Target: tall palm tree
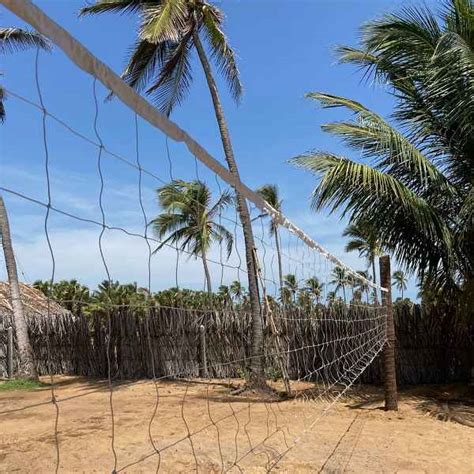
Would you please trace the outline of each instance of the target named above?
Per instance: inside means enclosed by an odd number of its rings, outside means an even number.
[[[319,302],[321,297],[323,286],[323,285],[316,276],[315,276],[308,278],[305,282],[305,288],[309,293],[316,301],[318,304]]]
[[[370,224],[366,222],[361,221],[359,222],[348,225],[343,232],[343,236],[352,238],[348,242],[345,247],[345,252],[357,251],[360,257],[365,258],[372,271],[372,279],[375,284],[377,282],[375,262],[376,262],[376,258],[382,254],[382,249],[380,240],[377,237],[376,229]],[[376,287],[374,290],[374,297],[376,300],[377,292]]]
[[[335,266],[332,272],[332,280],[328,283],[335,286],[335,294],[342,288],[343,299],[346,304],[346,293],[345,288],[351,284],[351,280],[347,272],[344,268],[339,266]]]
[[[203,0],[97,0],[95,4],[82,8],[81,15],[107,13],[138,13],[140,17],[138,38],[132,49],[123,77],[125,81],[137,90],[151,95],[162,112],[168,115],[172,112],[174,106],[183,103],[192,81],[191,54],[195,50],[201,63],[210,93],[220,134],[227,166],[236,179],[240,180],[239,173],[217,86],[207,52],[201,38],[205,40],[212,59],[227,83],[233,97],[238,101],[243,93],[234,53],[222,29],[224,16],[216,6]],[[252,313],[251,381],[253,385],[265,385],[263,362],[263,325],[258,288],[257,266],[254,253],[255,246],[249,210],[245,198],[236,190],[237,207],[243,229],[246,257],[250,301]]]
[[[294,303],[296,300],[296,295],[298,291],[299,287],[298,282],[295,275],[293,274],[288,274],[283,277],[283,289],[286,290],[285,294],[287,294],[291,299]]]
[[[9,285],[10,295],[13,317],[16,340],[18,348],[19,359],[18,376],[20,377],[37,379],[37,374],[34,362],[34,356],[29,339],[27,323],[24,312],[23,307],[16,264],[11,238],[8,216],[2,196],[0,194],[0,233],[5,260]]]
[[[397,271],[393,272],[392,277],[393,281],[392,286],[396,286],[397,290],[401,292],[401,297],[403,300],[404,294],[404,290],[408,289],[407,288],[407,279],[405,274],[406,273],[401,270],[395,270]]]
[[[152,225],[156,234],[159,239],[166,237],[160,244],[155,251],[167,244],[180,244],[180,249],[202,259],[208,294],[212,293],[211,279],[207,261],[207,253],[214,241],[221,243],[225,241],[227,248],[227,255],[230,256],[233,244],[233,235],[224,227],[215,220],[220,212],[233,202],[232,195],[228,192],[224,192],[215,203],[212,203],[212,195],[210,189],[201,181],[186,182],[181,180],[174,180],[157,190],[158,202],[164,212],[151,221]]]
[[[346,109],[353,113],[352,119],[324,125],[323,130],[342,138],[345,143],[361,153],[362,163],[327,152],[311,153],[294,159],[297,164],[310,170],[322,178],[313,194],[313,204],[317,209],[328,206],[333,210],[340,207],[353,223],[365,222],[377,229],[377,235],[387,249],[409,270],[415,271],[421,280],[428,278],[432,284],[450,294],[468,293],[474,279],[474,168],[471,163],[474,152],[474,55],[473,28],[474,8],[472,0],[449,0],[440,19],[426,8],[407,7],[398,13],[385,16],[364,26],[360,48],[342,47],[340,51],[342,62],[355,64],[384,84],[396,100],[391,122],[353,100],[328,94],[312,93],[308,95],[325,107]]]
[[[281,211],[282,207],[282,201],[279,196],[279,191],[277,185],[268,184],[261,187],[256,192],[271,205],[275,210]],[[277,256],[280,291],[283,287],[283,279],[282,260],[280,244],[280,240],[277,221],[276,223],[274,219],[271,219],[269,226],[270,236],[273,236],[275,240],[275,245]],[[261,217],[267,216],[264,213]]]
[[[18,373],[20,377],[37,378],[37,374],[34,362],[33,354],[29,339],[27,326],[22,303],[17,269],[13,249],[7,211],[2,197],[0,194],[0,230],[8,277],[15,330],[20,362]],[[49,46],[42,36],[36,33],[18,28],[0,28],[0,54],[11,53],[34,47],[48,49]],[[0,85],[0,122],[3,123],[6,115],[4,104],[5,94],[4,88]]]

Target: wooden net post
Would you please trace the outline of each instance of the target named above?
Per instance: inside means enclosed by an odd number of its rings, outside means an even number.
[[[13,329],[11,326],[7,328],[7,373],[9,378],[13,378],[14,376],[14,346],[13,333]]]
[[[200,357],[199,364],[200,362],[199,371],[199,376],[202,378],[208,378],[207,354],[206,341],[206,334],[204,325],[199,325],[200,337]]]
[[[382,305],[386,312],[386,335],[387,339],[382,353],[383,363],[384,388],[385,394],[385,410],[398,410],[398,401],[396,377],[395,349],[396,339],[394,324],[391,291],[391,276],[390,257],[387,255],[379,258],[381,286],[388,291],[382,291]]]

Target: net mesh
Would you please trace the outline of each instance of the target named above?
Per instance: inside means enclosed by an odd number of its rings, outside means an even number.
[[[139,98],[125,88],[129,101],[104,101],[111,89],[118,94],[123,86],[100,66],[90,71],[92,78],[84,76],[84,111],[75,114],[64,102],[56,100],[44,72],[62,49],[77,63],[71,52],[82,53],[71,37],[55,30],[45,15],[26,2],[9,1],[4,3],[60,46],[46,57],[37,51],[33,78],[37,97],[27,97],[18,90],[5,89],[11,110],[16,107],[27,119],[32,141],[37,142],[35,161],[43,165],[22,183],[16,180],[1,186],[2,194],[31,221],[33,233],[42,227],[43,251],[49,268],[46,283],[47,307],[39,314],[28,314],[28,323],[39,372],[49,377],[50,399],[11,406],[0,401],[0,416],[54,406],[52,434],[40,468],[77,470],[81,461],[69,439],[75,431],[78,437],[94,421],[95,397],[107,391],[107,453],[86,453],[114,472],[139,470],[174,471],[177,451],[182,470],[238,472],[260,467],[270,471],[285,464],[288,470],[295,466],[291,453],[304,445],[314,428],[376,358],[386,341],[386,312],[381,303],[380,288],[336,258],[233,177],[184,132],[177,130],[151,107],[144,110]],[[210,194],[209,208],[214,209],[212,222],[217,236],[206,255],[197,255],[192,246],[157,234],[152,222],[160,212],[155,191],[176,180],[205,184]],[[250,209],[255,241],[264,340],[258,355],[252,353],[252,317],[247,290],[248,278],[242,228],[232,196],[235,188],[245,195]],[[94,297],[63,291],[58,277],[70,273],[79,252],[78,276],[86,280],[88,268],[81,267],[81,256],[88,255],[87,262],[101,284]],[[255,356],[263,360],[269,392],[240,392]],[[63,373],[103,378],[105,386],[85,389],[79,393],[63,392]],[[90,410],[85,418],[70,412],[75,400],[91,398]],[[122,408],[127,398],[136,403],[132,416],[142,421],[130,425]],[[125,124],[118,131],[109,123],[116,113]],[[74,194],[74,187],[85,185],[92,192]],[[137,281],[136,285],[119,285],[116,280]],[[97,65],[98,60],[82,57],[83,61]],[[146,388],[139,399],[134,390]],[[65,229],[73,241],[64,240]],[[55,303],[68,310],[59,312]],[[203,201],[194,199],[197,208]]]

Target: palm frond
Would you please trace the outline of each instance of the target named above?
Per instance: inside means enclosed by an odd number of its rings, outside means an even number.
[[[440,215],[423,199],[419,197],[396,179],[367,165],[362,164],[326,153],[320,153],[298,157],[292,160],[295,165],[308,169],[322,178],[313,193],[312,205],[316,210],[328,206],[332,212],[338,209],[343,209],[343,216],[348,214],[351,221],[363,220],[378,230],[378,234],[384,245],[395,252],[400,262],[404,262],[412,268],[414,263],[425,259],[426,247],[436,241],[448,254],[452,244],[449,230]],[[406,243],[410,241],[411,249]]]
[[[226,250],[227,258],[229,258],[232,252],[234,239],[232,233],[228,231],[225,227],[217,223],[213,223],[211,232],[212,236],[216,238],[220,242],[224,241],[226,245]]]
[[[151,94],[156,102],[160,111],[165,115],[169,116],[176,105],[180,105],[185,98],[189,90],[192,80],[190,58],[192,42],[192,33],[188,32],[178,43],[176,43],[166,51],[166,55],[163,60],[163,64],[158,77],[154,84],[146,90],[147,94]]]
[[[239,102],[243,91],[234,51],[230,46],[226,37],[221,28],[223,18],[221,12],[212,5],[208,4],[202,7],[202,22],[203,30],[211,51],[211,55],[223,77],[225,78],[232,96],[236,102]]]
[[[143,6],[142,13],[143,20],[141,25],[139,34],[140,38],[156,44],[166,41],[179,42],[188,20],[188,9],[186,0],[168,0],[164,1],[151,3]]]
[[[4,108],[5,93],[4,89],[1,85],[0,88],[0,123],[3,123],[5,119],[5,106]]]
[[[352,122],[340,122],[323,125],[323,130],[338,136],[349,146],[361,152],[363,157],[373,160],[377,169],[387,172],[401,181],[415,191],[422,191],[434,186],[442,191],[455,192],[444,176],[431,162],[427,157],[402,134],[388,123],[380,116],[371,111],[358,102],[345,98],[323,93],[312,93],[307,96],[318,101],[325,108],[333,108],[342,107],[353,111],[356,115],[356,120]]]
[[[169,54],[170,49],[174,45],[169,42],[164,42],[159,44],[155,44],[145,40],[138,40],[130,50],[128,63],[122,75],[122,77],[130,86],[140,92],[151,80],[155,71],[161,67],[165,59]]]
[[[39,33],[18,28],[0,28],[0,54],[12,53],[35,47],[46,50],[50,50],[51,47],[49,42]]]
[[[82,16],[94,14],[110,13],[131,14],[140,11],[144,4],[158,3],[156,0],[97,0],[95,4],[84,7],[79,11],[79,16]]]

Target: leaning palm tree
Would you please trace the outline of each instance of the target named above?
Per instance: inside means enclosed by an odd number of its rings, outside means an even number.
[[[360,257],[365,258],[372,271],[372,279],[375,284],[377,281],[375,264],[376,258],[382,254],[382,249],[380,240],[377,237],[376,229],[368,223],[362,221],[348,225],[343,232],[343,237],[351,237],[345,247],[345,252],[357,251]],[[377,291],[375,286],[373,290],[375,300],[377,295]]]
[[[34,363],[33,354],[29,339],[27,325],[23,310],[17,269],[13,249],[7,211],[2,196],[0,196],[0,232],[6,265],[9,284],[14,323],[20,363],[18,373],[20,377],[37,378],[37,373]],[[0,54],[10,53],[26,49],[32,47],[47,49],[50,45],[39,34],[18,28],[0,28]],[[2,86],[0,86],[0,122],[4,123],[5,117],[5,109],[4,104],[5,92]]]
[[[277,185],[268,184],[261,187],[256,192],[276,210],[281,212],[282,202],[279,196],[279,191]],[[282,259],[280,245],[280,239],[278,230],[278,226],[277,222],[273,219],[270,220],[269,228],[270,236],[273,236],[275,240],[275,247],[277,255],[278,267],[280,289],[283,288],[283,280]],[[258,217],[264,217],[267,215],[265,214]]]
[[[180,250],[188,252],[192,256],[202,259],[208,293],[212,294],[211,277],[208,267],[207,254],[213,242],[226,243],[228,257],[231,253],[233,244],[233,236],[225,227],[218,223],[216,219],[220,212],[233,202],[232,195],[227,191],[222,194],[216,202],[212,204],[212,195],[210,189],[201,181],[186,182],[181,180],[174,180],[157,190],[158,201],[164,212],[154,219],[151,223],[157,236],[160,240],[164,238],[155,251],[168,244],[180,245]]]
[[[403,300],[404,296],[404,292],[407,288],[407,280],[405,272],[401,270],[396,270],[392,275],[393,282],[392,285],[396,287],[399,292],[400,290],[401,294],[401,297]]]
[[[335,293],[342,289],[343,297],[344,302],[346,303],[346,292],[345,290],[348,285],[349,287],[351,283],[351,279],[347,272],[344,268],[339,266],[335,266],[332,272],[332,280],[328,283],[335,286]]]
[[[97,0],[95,4],[84,7],[81,11],[81,15],[106,13],[107,12],[140,14],[140,23],[137,41],[132,48],[127,65],[123,73],[124,80],[135,89],[149,94],[164,114],[169,115],[175,106],[183,103],[192,81],[191,54],[196,51],[208,85],[221,138],[225,157],[229,170],[237,181],[241,181],[216,82],[213,74],[209,56],[202,38],[207,45],[210,56],[227,83],[234,99],[238,101],[243,93],[234,53],[222,29],[224,16],[216,6],[206,1],[184,0]],[[255,246],[249,210],[245,198],[236,190],[237,207],[243,229],[252,319],[252,339],[251,384],[264,386],[263,349],[263,327],[258,288],[257,266],[254,253]]]
[[[353,224],[364,222],[377,229],[377,235],[387,249],[409,270],[415,271],[421,281],[427,279],[446,294],[466,295],[474,284],[474,168],[472,164],[474,145],[474,46],[472,38],[474,11],[472,0],[449,0],[440,19],[426,8],[407,7],[399,13],[387,15],[363,26],[361,48],[340,47],[341,61],[359,66],[385,85],[397,100],[391,122],[354,100],[323,93],[312,93],[308,96],[328,108],[342,108],[352,112],[352,119],[323,125],[323,130],[337,136],[361,154],[362,163],[327,152],[310,153],[295,159],[296,163],[312,171],[321,179],[313,195],[313,206],[318,209],[328,206],[331,210],[342,209]]]

